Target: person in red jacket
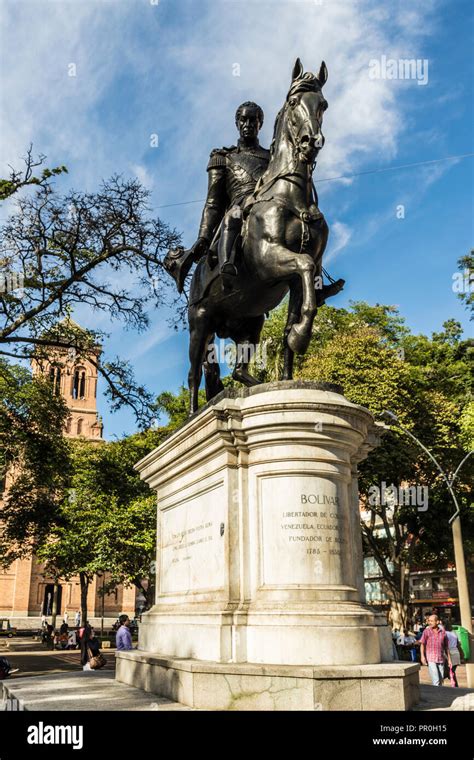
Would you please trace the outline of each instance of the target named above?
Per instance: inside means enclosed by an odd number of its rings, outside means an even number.
[[[444,678],[444,667],[446,659],[450,668],[452,667],[448,640],[446,632],[440,625],[440,620],[436,614],[431,614],[428,619],[428,625],[423,632],[420,643],[421,655],[421,661],[423,665],[427,665],[434,686],[442,686]]]

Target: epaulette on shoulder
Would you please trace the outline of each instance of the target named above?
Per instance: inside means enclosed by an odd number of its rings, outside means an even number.
[[[229,148],[225,147],[212,150],[210,156],[208,165],[208,169],[222,166],[223,168],[226,164],[226,158],[227,154],[236,150],[236,146],[232,146]]]

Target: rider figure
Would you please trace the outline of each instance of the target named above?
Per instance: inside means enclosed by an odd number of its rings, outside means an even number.
[[[258,134],[263,124],[264,116],[261,107],[252,102],[245,102],[237,110],[235,119],[240,135],[237,146],[212,150],[207,168],[208,174],[208,193],[202,216],[197,242],[188,250],[179,249],[169,253],[165,260],[165,265],[176,282],[179,292],[182,292],[185,279],[193,263],[217,247],[219,268],[226,286],[230,286],[233,277],[237,275],[235,263],[235,244],[242,228],[242,207],[246,199],[254,190],[258,180],[266,170],[270,157],[270,152],[259,145]]]

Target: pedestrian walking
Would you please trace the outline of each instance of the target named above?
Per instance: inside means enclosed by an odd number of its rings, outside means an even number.
[[[414,635],[409,633],[405,628],[402,634],[397,638],[397,647],[399,647],[402,652],[406,652],[412,661],[415,662],[417,661],[417,654],[415,645],[416,643],[416,639]]]
[[[423,632],[420,644],[422,664],[428,667],[433,686],[442,686],[444,678],[444,670],[446,659],[450,668],[452,666],[448,642],[448,638],[445,630],[441,628],[439,619],[436,614],[431,614],[428,620],[428,626]]]
[[[446,623],[445,627],[451,661],[451,665],[449,668],[449,678],[451,686],[455,688],[459,686],[456,673],[457,667],[461,664],[462,648],[457,635],[452,629],[451,623]]]
[[[54,649],[54,628],[51,624],[47,624],[45,633],[45,637],[44,642],[46,645],[48,649]]]
[[[79,609],[75,614],[75,627],[78,628],[79,628],[81,620],[81,613]]]
[[[132,637],[129,629],[130,625],[130,620],[127,615],[123,614],[119,618],[120,627],[118,629],[116,635],[116,651],[126,651],[132,649]]]

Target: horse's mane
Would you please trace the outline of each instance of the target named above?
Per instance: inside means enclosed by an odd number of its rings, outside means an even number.
[[[311,72],[307,72],[300,77],[297,77],[291,84],[286,100],[288,101],[291,96],[300,92],[315,91],[322,89],[319,81],[315,74]]]
[[[279,130],[281,126],[281,118],[289,100],[292,96],[300,92],[316,91],[321,89],[321,85],[316,75],[311,72],[306,72],[300,77],[298,77],[293,81],[287,94],[286,99],[284,104],[277,114],[274,124],[273,135],[270,150],[271,155],[273,155],[275,145],[279,134]]]
[[[270,147],[270,154],[273,155],[276,142],[279,135],[279,130],[281,126],[281,117],[285,108],[286,102],[279,111],[275,119],[272,139]]]

